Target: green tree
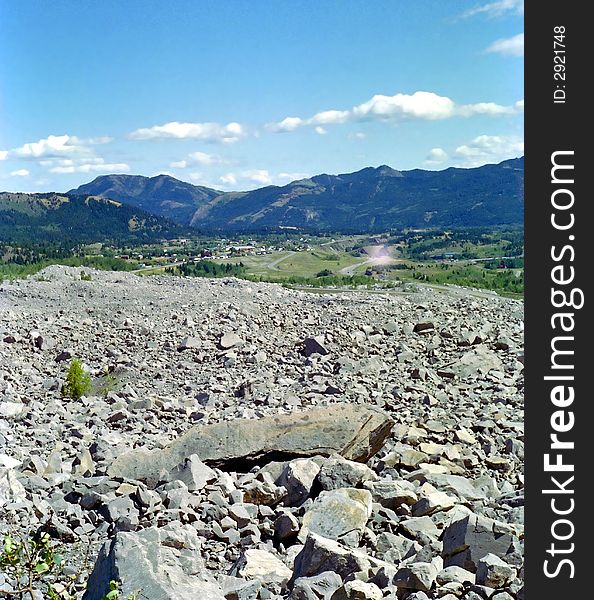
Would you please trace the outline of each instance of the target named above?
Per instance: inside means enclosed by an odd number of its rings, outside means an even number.
[[[91,386],[91,379],[88,373],[85,372],[82,365],[78,359],[74,358],[71,362],[69,368],[66,378],[66,383],[63,389],[63,393],[64,395],[74,399],[78,399],[90,392]]]

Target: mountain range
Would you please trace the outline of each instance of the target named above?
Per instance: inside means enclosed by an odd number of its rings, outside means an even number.
[[[283,227],[312,231],[369,233],[409,227],[460,227],[523,224],[524,192],[524,157],[470,169],[450,168],[440,171],[413,170],[397,171],[388,166],[368,167],[356,172],[337,175],[322,174],[280,186],[268,186],[247,192],[225,192],[184,182],[167,175],[148,177],[129,175],[105,175],[66,193],[0,193],[0,241],[71,240],[76,242],[114,240],[149,240],[190,235],[192,231],[227,233],[277,231]]]
[[[337,175],[323,174],[289,183],[283,186],[269,186],[246,192],[224,192],[183,182],[166,175],[149,178],[140,176],[116,175],[101,176],[69,193],[98,195],[128,203],[144,210],[203,231],[245,231],[272,230],[282,227],[295,227],[308,230],[354,232],[376,232],[392,228],[419,227],[493,226],[523,223],[524,193],[524,157],[473,168],[450,168],[440,171],[421,170],[397,171],[388,166],[368,167],[356,172]]]

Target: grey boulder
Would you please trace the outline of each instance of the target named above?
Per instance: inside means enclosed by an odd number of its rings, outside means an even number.
[[[109,590],[109,581],[118,581],[121,597],[126,598],[134,594],[154,600],[226,600],[220,587],[208,573],[200,555],[200,541],[195,529],[188,525],[174,522],[162,528],[151,527],[138,532],[118,532],[114,538],[103,545],[91,573],[83,600],[101,600]]]
[[[203,462],[216,466],[232,466],[236,463],[262,460],[279,455],[301,457],[320,455],[328,456],[337,453],[351,460],[365,462],[381,448],[393,425],[392,419],[382,411],[358,405],[341,404],[285,415],[270,416],[259,419],[241,419],[194,427],[175,440],[165,448],[156,450],[136,449],[117,457],[107,470],[110,477],[124,477],[154,484],[168,479],[167,474],[194,453]]]

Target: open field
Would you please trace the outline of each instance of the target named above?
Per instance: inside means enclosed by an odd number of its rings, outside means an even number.
[[[128,270],[144,276],[172,273],[210,277],[235,276],[258,281],[277,282],[295,286],[314,287],[342,287],[347,286],[390,287],[400,283],[422,283],[428,285],[458,285],[470,288],[490,290],[514,297],[521,297],[523,293],[523,241],[521,229],[481,231],[474,230],[449,232],[425,230],[418,230],[380,236],[358,235],[329,237],[297,235],[291,236],[264,236],[234,240],[207,238],[164,241],[159,244],[111,248],[100,245],[87,245],[73,253],[25,249],[4,248],[4,262],[0,264],[0,279],[10,279],[29,275],[52,263],[57,263],[102,268],[108,270]],[[206,263],[219,266],[234,265],[230,271],[208,269]],[[178,267],[202,264],[205,268],[191,269],[182,274]]]
[[[314,277],[322,271],[327,270],[337,273],[344,268],[361,262],[361,260],[345,252],[338,253],[323,247],[318,247],[314,250],[298,252],[276,252],[270,255],[241,257],[241,261],[246,267],[250,274],[266,276],[271,279],[282,280],[289,276],[306,277]]]

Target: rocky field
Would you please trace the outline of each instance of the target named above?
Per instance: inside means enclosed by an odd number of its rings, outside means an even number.
[[[149,277],[84,270],[52,266],[28,280],[0,284],[0,530],[14,539],[38,539],[45,532],[64,557],[58,572],[38,573],[28,596],[13,593],[29,583],[15,580],[11,568],[0,574],[0,598],[48,598],[47,585],[54,582],[55,598],[102,599],[117,580],[120,600],[238,600],[523,599],[523,303],[514,300],[455,294],[423,288],[411,294],[352,292],[318,295],[244,281]],[[78,399],[63,394],[68,367],[78,357],[92,379],[92,389]]]

